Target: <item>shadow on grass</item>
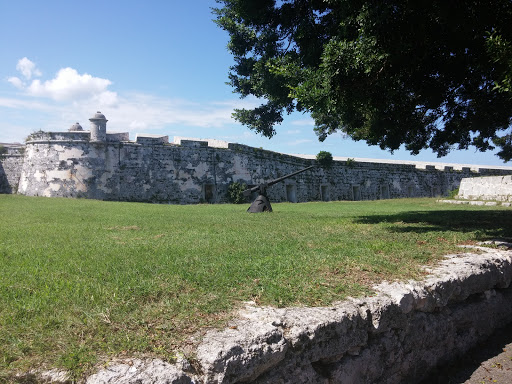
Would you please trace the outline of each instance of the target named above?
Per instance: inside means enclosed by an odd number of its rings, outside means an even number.
[[[393,223],[397,224],[389,229],[395,232],[409,232],[422,233],[434,231],[471,232],[475,232],[478,240],[486,240],[492,238],[512,238],[512,211],[506,210],[492,210],[480,211],[466,210],[462,211],[454,210],[437,210],[433,211],[417,211],[398,213],[400,214],[363,216],[356,219],[356,223],[368,224]],[[407,223],[407,227],[402,225]]]

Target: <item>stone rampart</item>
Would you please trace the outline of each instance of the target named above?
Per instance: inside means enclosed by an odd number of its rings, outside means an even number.
[[[316,160],[269,151],[244,145],[207,140],[197,140],[178,138],[171,144],[166,135],[138,135],[136,141],[129,141],[127,133],[106,133],[104,141],[91,141],[89,131],[72,131],[68,132],[35,132],[26,143],[24,161],[16,164],[2,161],[5,184],[11,185],[10,191],[31,196],[64,197],[80,197],[108,200],[154,202],[182,204],[227,202],[227,190],[231,183],[237,182],[254,185],[277,178],[315,164]],[[480,169],[476,171],[469,168],[455,169],[449,165],[440,169],[433,165],[419,167],[412,164],[384,163],[348,160],[336,161],[328,168],[317,167],[273,186],[268,191],[271,201],[278,202],[288,201],[293,202],[343,200],[369,200],[408,197],[430,197],[447,195],[452,190],[458,188],[462,179],[482,175],[512,175],[512,169]],[[11,188],[14,184],[18,185],[17,189]],[[4,187],[5,194],[10,190]]]
[[[20,179],[22,166],[24,161],[24,156],[21,154],[8,154],[6,155],[0,155],[0,193],[5,194],[9,194],[18,192],[18,184]]]
[[[512,176],[506,176],[480,177],[462,179],[460,186],[458,197],[461,199],[474,200],[490,200],[506,202],[512,202]]]
[[[88,378],[87,384],[95,384],[116,382],[120,384],[165,382],[171,383],[235,384],[239,383],[268,384],[314,384],[342,383],[347,384],[367,383],[392,384],[420,382],[436,366],[454,360],[485,339],[496,329],[512,322],[512,252],[486,248],[478,248],[479,253],[450,255],[422,281],[412,281],[408,283],[383,283],[375,287],[376,295],[360,299],[350,299],[324,308],[264,308],[249,306],[226,329],[209,331],[195,352],[195,362],[192,366],[185,359],[174,365],[160,360],[135,360],[113,363]]]
[[[24,160],[24,153],[25,149],[23,145],[19,144],[2,144],[0,147],[1,150],[0,155],[0,194],[7,194],[16,193],[18,189],[18,185],[21,174],[21,171]]]

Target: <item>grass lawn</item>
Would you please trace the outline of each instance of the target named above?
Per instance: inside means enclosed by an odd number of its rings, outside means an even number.
[[[325,305],[350,295],[362,295],[369,292],[372,284],[384,279],[405,279],[422,277],[421,265],[434,262],[442,255],[456,250],[456,245],[499,237],[512,237],[512,211],[508,208],[437,204],[434,199],[404,199],[383,201],[273,204],[274,212],[270,214],[247,214],[245,205],[162,205],[0,195],[0,383],[14,373],[36,367],[63,367],[78,376],[94,363],[111,356],[145,354],[171,359],[188,336],[202,327],[222,325],[240,302],[252,300],[259,304],[276,306]]]

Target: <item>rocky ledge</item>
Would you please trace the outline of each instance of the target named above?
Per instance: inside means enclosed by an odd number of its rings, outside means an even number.
[[[471,252],[447,256],[439,265],[431,269],[424,280],[405,283],[383,283],[375,287],[375,296],[346,300],[324,308],[263,308],[249,304],[228,328],[208,332],[197,349],[193,365],[184,360],[171,364],[157,359],[114,362],[86,379],[86,384],[115,383],[222,384],[249,383],[323,383],[415,383],[426,377],[433,367],[455,359],[486,338],[496,329],[512,322],[512,251],[498,248],[472,247]]]

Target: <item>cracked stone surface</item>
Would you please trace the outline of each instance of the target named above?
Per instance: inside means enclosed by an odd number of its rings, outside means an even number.
[[[183,372],[182,368],[176,365],[170,364],[159,359],[149,360],[134,359],[126,362],[110,364],[107,368],[101,370],[97,373],[87,378],[86,384],[99,383],[105,383],[128,384],[132,383],[143,384],[155,384],[159,383],[176,384],[191,384],[195,382]]]

